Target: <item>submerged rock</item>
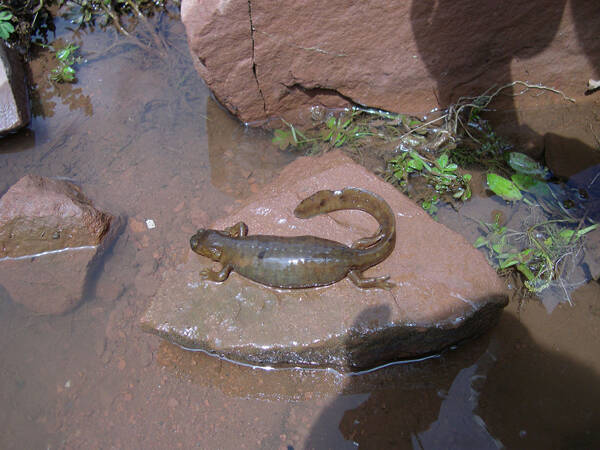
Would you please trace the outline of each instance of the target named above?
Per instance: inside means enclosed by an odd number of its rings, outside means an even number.
[[[59,314],[69,311],[80,302],[88,282],[89,277],[100,257],[117,234],[120,222],[114,216],[96,209],[77,186],[66,181],[55,180],[33,175],[26,175],[10,188],[0,200],[0,283],[8,292],[13,300],[40,314]]]
[[[0,39],[0,135],[16,130],[28,124],[30,120],[30,113],[25,74],[22,63],[17,52],[6,47]]]
[[[234,273],[222,284],[201,280],[198,271],[211,265],[210,261],[191,252],[185,262],[166,271],[161,285],[142,321],[143,329],[187,348],[200,349],[236,360],[254,364],[334,367],[341,370],[366,368],[390,361],[435,352],[466,338],[483,332],[495,323],[508,300],[502,282],[480,253],[462,237],[431,219],[423,210],[394,188],[338,152],[333,152],[319,158],[301,158],[287,167],[276,181],[234,213],[214,224],[213,228],[221,229],[242,220],[249,226],[249,234],[304,235],[311,234],[349,244],[361,237],[371,235],[377,227],[373,218],[359,211],[341,211],[307,220],[297,219],[292,212],[299,201],[320,189],[337,189],[350,185],[367,189],[382,196],[396,213],[397,241],[395,250],[386,260],[365,272],[366,276],[390,275],[396,287],[389,291],[378,289],[359,289],[348,278],[327,287],[290,290],[269,288],[245,279]]]

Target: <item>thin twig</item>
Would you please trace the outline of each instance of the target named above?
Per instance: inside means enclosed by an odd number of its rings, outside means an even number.
[[[458,123],[466,130],[466,128],[460,119],[460,115],[465,108],[476,108],[480,110],[486,109],[495,97],[506,89],[520,84],[526,88],[510,96],[517,96],[522,95],[530,89],[536,89],[548,91],[561,95],[566,100],[575,103],[576,100],[567,96],[560,90],[539,84],[531,84],[517,80],[499,87],[493,93],[488,95],[488,93],[492,88],[488,89],[481,95],[477,97],[460,97],[457,103],[449,107],[447,117],[449,117],[449,122],[453,122],[452,130],[456,135]]]
[[[440,120],[445,119],[448,115],[449,114],[445,114],[435,119],[421,125],[412,129],[408,132],[399,137],[398,140],[402,140],[405,137],[415,132],[416,131],[425,127]]]

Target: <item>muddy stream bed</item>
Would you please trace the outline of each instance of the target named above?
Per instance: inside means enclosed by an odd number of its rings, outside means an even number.
[[[0,449],[80,448],[429,448],[597,448],[600,443],[600,285],[593,280],[572,292],[572,306],[563,302],[549,314],[539,300],[512,301],[492,333],[429,359],[386,367],[370,373],[346,376],[327,370],[267,370],[237,365],[197,352],[188,352],[141,331],[138,323],[158,286],[162,269],[187,257],[189,236],[199,227],[221,217],[239,202],[269,182],[296,156],[276,149],[268,132],[245,128],[217,106],[190,63],[181,23],[164,23],[164,39],[172,45],[162,58],[134,46],[120,45],[115,34],[99,32],[76,36],[88,61],[79,66],[77,84],[55,87],[46,81],[44,56],[31,62],[37,88],[36,115],[27,132],[0,140],[0,195],[26,173],[74,180],[99,208],[128,218],[127,226],[108,255],[89,295],[75,311],[59,317],[36,316],[13,302],[0,287]],[[439,220],[474,240],[476,236],[461,215],[440,211]],[[147,218],[157,223],[153,230],[146,227]]]

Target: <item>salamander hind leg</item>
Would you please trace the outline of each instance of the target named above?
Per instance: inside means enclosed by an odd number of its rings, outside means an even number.
[[[247,236],[248,232],[248,226],[243,222],[239,222],[234,225],[226,228],[225,228],[224,232],[230,236],[233,237],[242,237]]]
[[[214,271],[210,269],[205,269],[200,271],[200,277],[203,279],[207,279],[211,281],[217,282],[221,282],[225,281],[228,277],[233,268],[231,265],[226,265],[219,271]]]
[[[389,281],[390,276],[375,277],[367,278],[363,277],[362,272],[355,270],[353,270],[348,273],[348,276],[353,283],[357,286],[364,289],[369,288],[379,288],[387,290],[392,289],[396,285]]]

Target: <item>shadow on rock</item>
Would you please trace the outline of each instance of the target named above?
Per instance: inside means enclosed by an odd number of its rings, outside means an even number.
[[[590,26],[590,18],[600,18],[600,2],[584,0],[570,0],[570,7],[575,24],[575,30],[577,34],[579,44],[596,71],[595,76],[600,76],[600,52],[598,50],[597,27]]]
[[[428,70],[437,82],[437,97],[441,105],[448,105],[457,101],[461,95],[474,95],[473,80],[477,83],[481,92],[493,86],[499,86],[512,82],[510,64],[515,59],[528,59],[540,53],[550,45],[556,35],[563,13],[565,0],[553,1],[551,8],[546,0],[534,0],[525,4],[515,0],[499,2],[493,0],[479,1],[467,0],[455,1],[443,0],[435,2],[414,0],[411,7],[411,21],[414,35],[420,55]]]
[[[597,407],[600,397],[600,385],[597,374],[592,370],[555,352],[540,348],[532,339],[529,333],[513,315],[505,313],[494,331],[480,339],[467,342],[435,359],[381,369],[381,386],[370,391],[370,396],[357,407],[348,406],[352,395],[358,391],[364,375],[348,377],[342,394],[327,407],[314,425],[305,448],[423,448],[464,448],[493,449],[505,446],[509,448],[594,448],[600,441],[600,414]]]
[[[547,83],[575,95],[584,93],[587,80],[586,73],[579,82],[559,76],[561,61],[559,48],[563,39],[572,39],[559,34],[561,21],[569,23],[575,30],[572,46],[578,46],[585,54],[586,59],[596,70],[595,74],[589,72],[589,77],[600,76],[600,54],[594,33],[600,16],[600,3],[583,0],[570,1],[570,8],[566,7],[566,0],[545,1],[535,0],[525,3],[514,0],[499,2],[488,0],[481,2],[470,0],[415,1],[411,4],[410,19],[415,41],[421,58],[437,85],[435,94],[442,109],[458,101],[461,96],[481,95],[490,88],[503,86],[519,79],[523,81]],[[526,145],[531,153],[542,148],[542,137],[533,130],[539,125],[535,116],[537,112],[522,117],[522,108],[514,108],[521,103],[512,94],[518,94],[522,89],[517,86],[513,90],[507,89],[499,96],[494,99],[493,107],[499,110],[488,115],[493,121],[495,129],[512,140]],[[543,72],[548,72],[546,79],[530,80],[526,75],[538,65]],[[549,111],[556,115],[556,107],[550,107]],[[548,130],[553,128],[542,124],[543,129]],[[581,72],[586,71],[581,60]],[[567,102],[559,107],[571,107]],[[511,66],[519,75],[511,73]],[[551,48],[555,40],[560,43]]]
[[[230,397],[298,401],[304,401],[344,394],[338,399],[341,405],[356,405],[356,399],[347,400],[348,396],[374,395],[383,398],[389,397],[390,392],[402,392],[416,401],[433,393],[430,403],[436,404],[428,410],[438,411],[441,398],[436,393],[441,390],[446,391],[465,363],[473,364],[485,350],[484,340],[478,340],[466,345],[467,351],[462,350],[459,357],[433,357],[416,362],[393,365],[378,370],[362,372],[358,375],[345,375],[329,369],[305,369],[295,368],[266,370],[262,368],[229,362],[204,352],[194,352],[186,350],[165,341],[161,342],[157,360],[159,364],[179,376],[185,377],[198,384],[217,388]],[[355,321],[357,330],[375,318],[380,320],[390,316],[390,312],[386,305],[366,309]],[[418,418],[419,422],[429,423],[436,418],[436,414],[430,414],[429,422]],[[347,409],[338,405],[333,408],[337,412]]]

